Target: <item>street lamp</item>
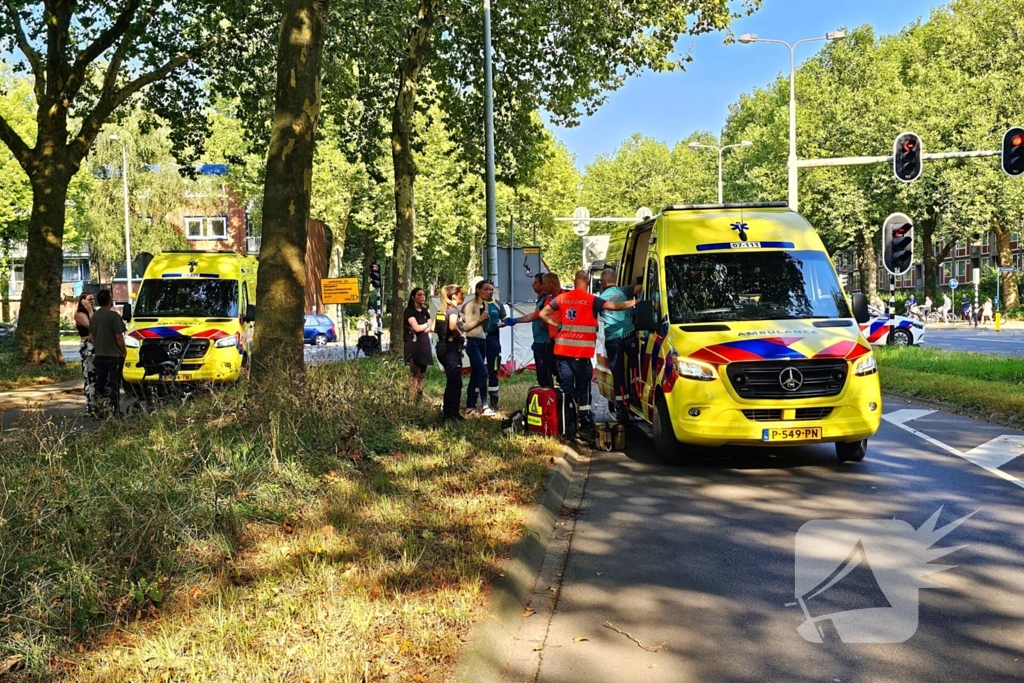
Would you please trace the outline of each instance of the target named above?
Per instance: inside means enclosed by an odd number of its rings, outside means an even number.
[[[485,163],[486,169],[485,194],[487,242],[486,272],[488,278],[497,281],[497,236],[496,213],[496,196],[494,132],[492,59],[491,20],[491,0],[484,0],[483,5],[485,100]]]
[[[689,148],[695,151],[701,148],[713,149],[717,151],[718,155],[718,203],[723,205],[723,191],[722,168],[722,155],[724,150],[739,147],[750,147],[753,143],[748,140],[744,140],[739,143],[722,146],[710,145],[703,144],[696,142],[692,142],[688,144]]]
[[[738,40],[742,44],[749,44],[757,42],[782,44],[786,46],[790,53],[790,91],[789,110],[790,126],[789,130],[790,140],[788,167],[788,203],[791,210],[796,211],[798,207],[798,184],[796,142],[796,111],[795,88],[795,48],[801,44],[820,41],[838,41],[846,38],[846,32],[842,30],[829,32],[824,36],[799,40],[792,44],[781,40],[760,38],[755,34],[742,34]]]
[[[122,170],[125,226],[125,244],[126,266],[127,288],[127,297],[130,304],[131,296],[133,288],[133,282],[130,245],[130,232],[129,228],[130,224],[128,180],[127,159],[126,147],[116,134],[109,135],[109,140],[117,143],[121,146],[122,152]]]

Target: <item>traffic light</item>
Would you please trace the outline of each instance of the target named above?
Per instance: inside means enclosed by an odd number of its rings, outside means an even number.
[[[370,274],[370,283],[372,288],[377,289],[381,289],[381,273],[379,264],[375,263],[371,265]]]
[[[1020,127],[1013,127],[1006,131],[1003,138],[1001,161],[1002,170],[1009,176],[1014,177],[1024,174],[1024,128]]]
[[[908,132],[898,136],[894,142],[893,161],[894,174],[898,180],[909,183],[915,180],[922,174],[922,146],[920,137],[916,133]]]
[[[913,230],[913,224],[905,214],[896,213],[889,216],[886,220],[883,227],[883,262],[887,271],[896,276],[901,276],[911,269],[913,258],[914,239]]]

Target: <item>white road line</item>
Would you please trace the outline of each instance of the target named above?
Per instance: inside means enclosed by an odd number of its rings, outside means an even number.
[[[967,337],[967,339],[978,341],[997,343],[1018,344],[1022,344],[1022,340],[1016,339],[1003,339],[992,337]]]
[[[1024,436],[1016,435],[1002,435],[967,452],[963,457],[980,466],[987,468],[999,468],[1019,456],[1024,454]]]
[[[1024,489],[1024,482],[998,468],[1004,464],[1024,453],[1024,436],[1010,435],[1002,435],[965,453],[909,426],[905,423],[936,412],[931,410],[902,409],[883,415],[883,419],[900,428],[956,456],[964,459]]]

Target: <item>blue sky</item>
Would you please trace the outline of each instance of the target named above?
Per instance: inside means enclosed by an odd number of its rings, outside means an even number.
[[[788,74],[788,51],[785,46],[772,44],[723,45],[724,34],[711,34],[695,38],[685,37],[676,48],[691,51],[694,58],[685,71],[668,74],[644,73],[629,80],[625,86],[612,94],[598,112],[571,129],[553,127],[553,132],[576,157],[576,166],[582,171],[598,154],[612,154],[632,133],[637,132],[672,145],[695,130],[708,130],[718,135],[724,125],[730,104],[742,93],[767,84],[780,74]],[[932,9],[947,4],[936,0],[764,0],[762,9],[752,15],[738,20],[733,27],[733,34],[754,33],[763,38],[775,38],[792,42],[804,38],[824,35],[828,31],[871,24],[878,34],[893,34],[919,18],[927,19]],[[812,43],[798,46],[796,56],[798,63],[813,55],[821,44]]]

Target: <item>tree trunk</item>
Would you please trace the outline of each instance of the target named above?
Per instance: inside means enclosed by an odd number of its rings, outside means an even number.
[[[10,256],[12,244],[10,239],[4,238],[0,244],[0,321],[5,322],[9,322],[11,318],[10,313],[10,286],[12,269]]]
[[[361,292],[361,314],[367,313],[369,309],[369,299],[371,290],[370,279],[371,266],[375,262],[376,256],[376,246],[372,238],[368,232],[364,231],[362,240],[363,244],[362,273]]]
[[[933,238],[937,224],[937,220],[933,217],[922,220],[919,224],[921,231],[924,272],[924,293],[934,301],[938,301],[942,299],[938,294],[938,262],[934,253],[933,244]]]
[[[1014,266],[1013,254],[1010,248],[1010,241],[1011,227],[1002,221],[993,221],[993,230],[996,235],[996,249],[997,265],[1005,267]],[[1019,305],[1019,294],[1017,284],[1017,273],[1013,272],[998,273],[997,277],[1001,278],[1001,300],[998,308],[1003,311],[1015,308]]]
[[[316,127],[320,108],[320,77],[329,0],[285,0],[278,50],[274,121],[269,148],[264,190],[262,238],[257,281],[257,317],[252,364],[252,377],[257,385],[286,391],[292,388],[280,380],[287,378],[292,384],[300,382],[304,371],[303,350],[303,319],[306,245]]]
[[[414,189],[416,168],[410,143],[420,71],[429,54],[436,9],[434,0],[421,0],[416,25],[409,34],[407,57],[399,64],[398,75],[399,87],[392,115],[391,139],[394,174],[394,190],[396,213],[396,232],[394,242],[390,300],[392,353],[402,353],[400,341],[403,335],[402,314],[405,307],[407,294],[412,284],[412,267],[415,230],[415,202]]]
[[[68,185],[72,176],[64,149],[56,149],[60,145],[49,144],[44,147],[48,153],[40,154],[34,163],[30,177],[33,193],[33,203],[28,234],[24,274],[24,283],[16,335],[17,355],[21,363],[35,364],[64,363],[59,344],[61,289],[63,266],[63,239]]]
[[[477,237],[477,232],[475,228],[471,228],[468,232],[467,239],[469,246],[469,256],[467,264],[466,280],[467,286],[472,282],[473,278],[481,274],[481,266],[480,262],[481,256],[481,252],[476,241]]]
[[[873,302],[877,296],[877,270],[876,253],[873,239],[870,234],[864,234],[862,238],[861,262],[859,268],[862,285],[862,289],[869,302]]]

